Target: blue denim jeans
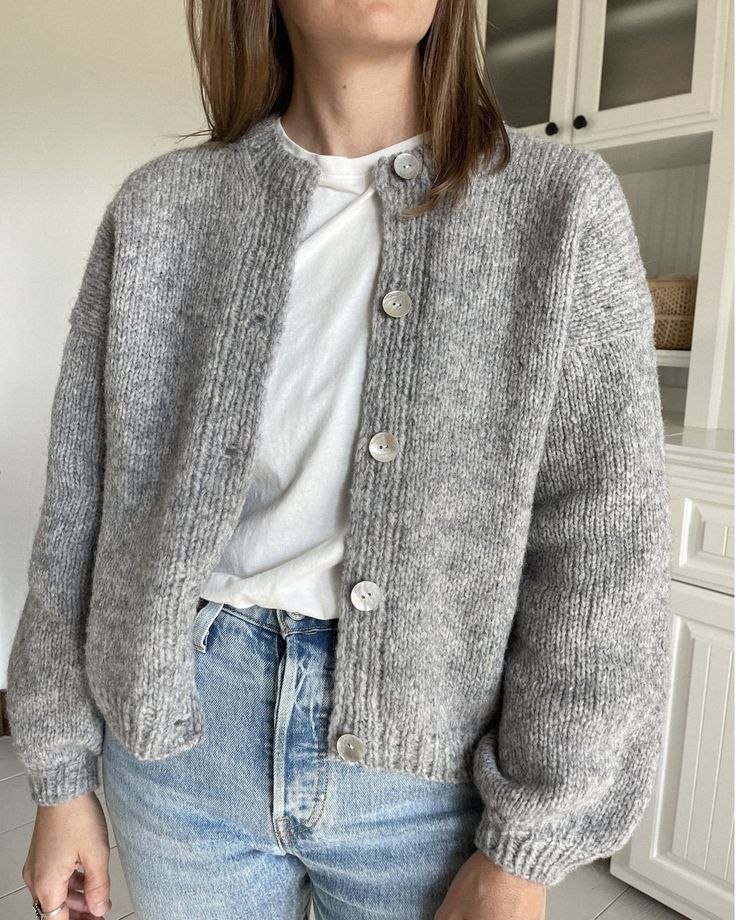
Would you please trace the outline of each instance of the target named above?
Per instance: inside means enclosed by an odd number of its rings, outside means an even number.
[[[307,920],[311,900],[316,920],[431,920],[458,869],[474,850],[473,835],[483,810],[479,793],[472,783],[438,783],[410,775],[366,768],[360,763],[327,760],[326,745],[337,623],[256,606],[241,609],[209,601],[197,611],[194,626],[196,684],[206,719],[205,740],[187,751],[156,761],[142,761],[127,752],[107,730],[103,739],[102,772],[107,805],[129,891],[140,920]]]

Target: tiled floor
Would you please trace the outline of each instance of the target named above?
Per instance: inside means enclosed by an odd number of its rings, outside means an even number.
[[[31,837],[35,815],[35,806],[30,798],[25,775],[15,755],[9,738],[3,736],[0,740],[0,920],[24,920],[33,916],[30,895],[22,880],[21,872]],[[605,860],[582,868],[548,891],[547,920],[683,920],[682,916],[666,908],[610,875]],[[110,867],[112,883],[111,898],[114,907],[107,915],[107,920],[136,920],[119,861],[114,833],[110,827],[111,854]],[[104,789],[97,793],[106,812]],[[193,918],[191,920],[220,920],[220,918]]]

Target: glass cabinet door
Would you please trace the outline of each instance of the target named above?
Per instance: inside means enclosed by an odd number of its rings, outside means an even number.
[[[606,0],[604,47],[601,79],[599,111],[692,92],[692,88],[698,0]]]
[[[557,10],[558,0],[488,0],[486,30],[486,58],[488,70],[500,103],[504,120],[515,127],[526,127],[549,122],[551,115]]]
[[[571,142],[571,112],[574,106],[581,0],[477,0],[485,38],[485,53],[488,72],[497,95],[504,120],[509,124],[531,134],[547,136],[556,141]]]
[[[584,0],[581,9],[577,80],[573,116],[573,143],[595,142],[624,134],[679,126],[683,119],[708,121],[720,115],[726,42],[730,27],[730,0]]]

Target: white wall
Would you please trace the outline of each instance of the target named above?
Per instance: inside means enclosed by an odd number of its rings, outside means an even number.
[[[177,136],[205,127],[185,31],[183,0],[127,0],[123,3],[107,0],[7,0],[0,5],[0,175],[0,411],[3,425],[0,440],[0,687],[6,687],[7,657],[25,596],[27,568],[44,485],[49,416],[69,314],[96,227],[105,206],[124,177],[139,164],[168,149],[198,142],[201,138],[177,142]]]

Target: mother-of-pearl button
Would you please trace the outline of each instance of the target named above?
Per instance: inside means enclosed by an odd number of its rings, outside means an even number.
[[[419,159],[411,153],[403,152],[394,157],[393,168],[396,174],[404,179],[414,179],[419,173],[421,166]]]
[[[354,586],[351,592],[351,602],[356,609],[367,611],[373,610],[377,608],[381,601],[381,591],[377,584],[370,581],[361,581]]]
[[[369,450],[371,454],[376,460],[384,462],[394,460],[398,453],[399,447],[398,439],[391,433],[386,431],[382,431],[374,435],[369,442]]]
[[[359,762],[363,760],[366,752],[366,745],[364,741],[351,733],[347,733],[339,736],[336,743],[337,751],[342,760],[349,762]]]
[[[412,301],[408,294],[400,290],[395,290],[387,293],[382,300],[382,307],[385,313],[393,317],[403,317],[410,309],[412,305]]]

